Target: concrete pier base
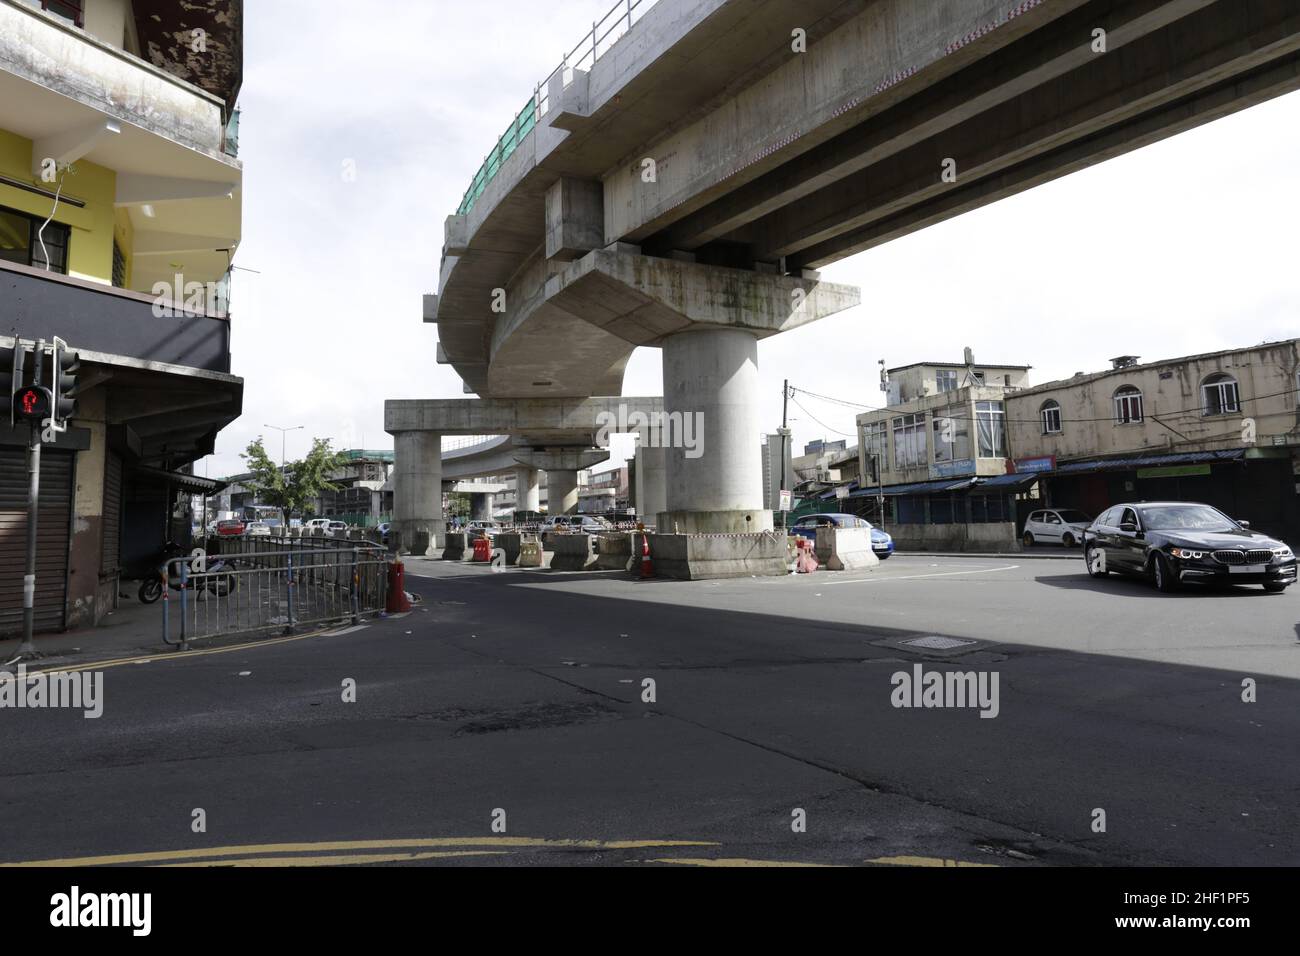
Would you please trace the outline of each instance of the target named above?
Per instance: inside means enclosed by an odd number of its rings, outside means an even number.
[[[786,565],[786,543],[784,535],[769,532],[764,534],[657,534],[650,536],[651,559],[657,576],[681,580],[699,580],[753,576],[780,576],[788,573]]]

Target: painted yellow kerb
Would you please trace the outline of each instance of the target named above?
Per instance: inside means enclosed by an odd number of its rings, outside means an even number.
[[[70,225],[68,272],[70,276],[109,284],[112,278],[112,252],[115,230],[119,225],[119,211],[115,208],[116,188],[116,172],[82,159],[64,179],[62,195],[85,202],[84,209],[61,201],[52,221]],[[41,182],[32,175],[32,141],[0,128],[0,175],[53,192],[57,185]],[[53,202],[50,198],[0,183],[0,205],[43,219],[52,212]],[[131,246],[125,245],[123,251],[129,253]]]

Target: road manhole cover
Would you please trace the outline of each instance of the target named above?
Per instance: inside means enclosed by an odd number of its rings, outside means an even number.
[[[901,642],[904,646],[917,647],[932,650],[949,650],[978,643],[972,640],[963,640],[938,636],[928,636],[922,638],[912,639]]]

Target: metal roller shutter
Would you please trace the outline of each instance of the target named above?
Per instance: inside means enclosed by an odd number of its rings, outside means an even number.
[[[104,488],[101,565],[101,578],[111,577],[120,570],[120,551],[123,477],[123,464],[121,456],[111,452],[106,459]]]
[[[37,579],[34,629],[38,632],[60,631],[65,625],[66,597],[74,453],[44,448],[41,455],[40,496],[38,514]],[[25,449],[5,447],[0,449],[0,635],[10,636],[21,633],[26,535],[26,511],[28,484]]]

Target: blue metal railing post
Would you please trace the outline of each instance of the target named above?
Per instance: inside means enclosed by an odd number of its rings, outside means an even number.
[[[181,629],[179,650],[184,651],[189,651],[187,621],[188,597],[188,560],[181,560],[180,565],[181,622]],[[170,579],[170,564],[164,576],[164,588],[168,588]]]
[[[294,630],[294,598],[293,555],[291,551],[287,556],[286,565],[287,621],[284,634],[292,634]]]
[[[354,547],[352,551],[351,564],[352,583],[351,594],[352,621],[353,625],[360,625],[359,566],[359,549]]]

